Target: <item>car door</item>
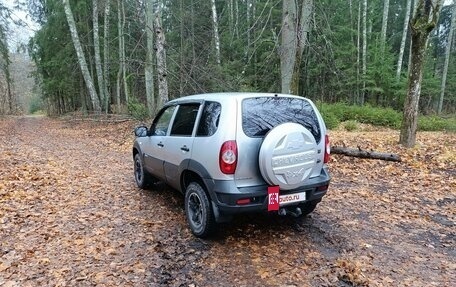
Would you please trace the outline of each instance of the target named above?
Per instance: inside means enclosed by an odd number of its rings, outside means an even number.
[[[187,103],[183,104],[180,104],[173,118],[170,132],[163,148],[163,153],[165,154],[164,167],[164,172],[167,183],[178,190],[180,187],[180,169],[185,167],[180,165],[186,160],[190,158],[192,154],[193,143],[195,130],[195,125],[200,109],[200,103]]]
[[[144,160],[145,168],[154,176],[162,180],[165,180],[164,165],[164,161],[166,157],[164,148],[165,146],[166,140],[170,130],[169,128],[175,113],[177,107],[176,105],[163,108],[154,120],[150,130],[150,134],[146,142],[142,148],[144,155]]]

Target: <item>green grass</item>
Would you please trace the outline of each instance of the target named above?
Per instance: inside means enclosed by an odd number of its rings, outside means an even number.
[[[385,108],[373,107],[369,105],[361,106],[357,106],[340,103],[333,104],[319,103],[317,105],[325,121],[326,125],[329,129],[336,129],[343,121],[345,130],[356,130],[358,127],[358,123],[369,124],[376,126],[387,127],[394,129],[400,129],[402,120],[402,112],[397,111],[390,108]],[[447,131],[456,132],[456,116],[454,115],[450,117],[428,116],[419,116],[418,129],[420,131]]]

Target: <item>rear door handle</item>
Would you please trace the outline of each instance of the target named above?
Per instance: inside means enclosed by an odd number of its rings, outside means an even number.
[[[180,148],[182,151],[189,152],[190,149],[185,145]]]
[[[164,144],[161,142],[160,141],[157,145],[160,147],[164,147]]]

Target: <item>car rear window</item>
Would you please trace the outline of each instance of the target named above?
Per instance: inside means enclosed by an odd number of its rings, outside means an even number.
[[[279,97],[259,97],[255,98],[249,98],[242,101],[242,126],[245,134],[250,137],[262,137],[272,128],[280,124],[288,122],[298,123],[302,125],[310,131],[314,137],[317,143],[321,140],[321,131],[317,116],[311,104],[306,99]]]

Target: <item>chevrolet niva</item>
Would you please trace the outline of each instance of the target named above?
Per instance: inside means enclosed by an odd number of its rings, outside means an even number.
[[[214,93],[182,97],[166,103],[154,119],[150,127],[140,126],[135,129],[136,138],[133,145],[134,173],[136,184],[141,188],[147,188],[149,184],[159,180],[185,194],[185,211],[189,226],[194,235],[198,237],[207,237],[216,230],[217,223],[227,222],[236,214],[250,212],[276,212],[281,215],[304,216],[312,212],[327,192],[330,179],[327,166],[330,154],[329,140],[323,119],[313,102],[303,97],[281,94],[253,93]]]

